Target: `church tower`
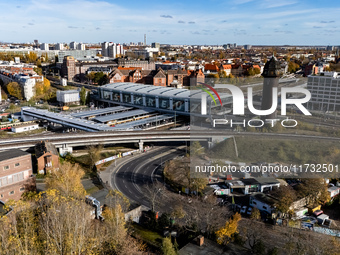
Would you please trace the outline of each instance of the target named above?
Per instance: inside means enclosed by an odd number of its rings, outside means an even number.
[[[267,110],[271,108],[273,101],[273,93],[272,89],[275,87],[278,87],[279,83],[279,77],[281,76],[281,72],[280,71],[281,67],[279,62],[273,55],[271,59],[268,61],[266,63],[262,74],[264,78],[263,89],[262,97],[261,110]],[[276,118],[276,111],[271,114],[267,116],[262,116],[262,120],[268,119],[272,119]]]

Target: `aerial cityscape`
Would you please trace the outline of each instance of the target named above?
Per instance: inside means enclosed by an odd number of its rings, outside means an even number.
[[[340,249],[340,86],[339,2],[329,2],[298,0],[279,2],[268,0],[193,1],[181,2],[138,1],[120,2],[110,0],[30,1],[1,1],[0,38],[0,254],[115,254],[128,255],[132,254],[199,255],[203,254],[314,255],[336,255]]]

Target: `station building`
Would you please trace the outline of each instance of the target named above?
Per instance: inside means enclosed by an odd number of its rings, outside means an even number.
[[[206,98],[207,104],[207,115],[231,112],[232,96],[226,93],[219,93],[223,106],[220,105],[220,103],[215,104],[214,100],[219,103],[218,97],[213,93],[214,101],[210,96],[210,95],[200,90],[179,89],[171,87],[164,87],[140,84],[136,83],[115,83],[102,86],[98,89],[99,101],[104,102],[107,106],[118,105],[132,106],[138,108],[147,108],[151,110],[179,115],[190,115],[188,114],[200,115],[201,111],[202,92]]]

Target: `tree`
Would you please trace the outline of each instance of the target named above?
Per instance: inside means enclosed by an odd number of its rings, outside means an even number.
[[[26,56],[26,59],[28,63],[32,63],[36,64],[36,62],[38,58],[37,54],[34,52],[33,51],[29,52]]]
[[[265,253],[266,249],[266,248],[263,241],[262,240],[258,240],[254,245],[253,250],[254,254],[259,255],[263,255]]]
[[[22,93],[22,89],[20,85],[16,82],[11,82],[7,84],[7,90],[10,95],[15,97],[21,100],[22,99],[23,99]]]
[[[199,141],[193,141],[195,142],[191,142],[190,147],[190,154],[193,156],[198,156],[204,154],[204,147],[202,147]]]
[[[85,196],[86,192],[81,182],[81,179],[84,175],[84,170],[80,169],[79,165],[73,165],[69,162],[65,162],[61,164],[59,169],[54,169],[46,178],[46,184],[48,189],[55,189],[59,191],[63,196],[81,198]]]
[[[296,194],[294,190],[291,186],[280,186],[280,187],[276,192],[275,190],[274,194],[278,199],[276,203],[275,204],[276,208],[283,213],[288,213],[289,209],[292,204],[296,199]]]
[[[36,96],[38,96],[45,95],[50,89],[50,81],[47,79],[45,77],[43,81],[37,81],[36,84],[35,89],[36,87]]]
[[[66,197],[56,190],[52,189],[46,191],[43,196],[41,196],[37,202],[40,213],[38,214],[40,239],[42,238],[41,248],[43,254],[81,254],[86,252],[84,251],[94,251],[96,247],[100,245],[99,233],[92,226],[91,222],[92,218],[90,213],[93,209],[90,205],[86,204],[83,199],[75,199],[72,197]]]
[[[255,220],[259,220],[261,218],[260,211],[257,209],[259,208],[253,207],[252,210],[250,217],[251,219]]]
[[[330,196],[328,191],[327,190],[327,185],[324,180],[325,179],[319,178],[305,178],[307,179],[303,179],[302,183],[297,187],[297,191],[300,197],[307,197],[309,203],[313,205],[314,204],[323,204],[329,201],[330,200]]]
[[[251,67],[249,68],[248,69],[245,73],[245,75],[250,76],[254,76],[255,75],[255,71],[254,68]]]
[[[289,62],[288,63],[288,72],[290,73],[294,73],[301,67],[296,63],[291,61]]]
[[[230,219],[225,224],[225,226],[224,226],[217,231],[215,232],[217,239],[217,243],[222,244],[228,244],[231,239],[232,241],[232,237],[236,232],[237,234],[238,223],[241,219],[241,215],[238,213],[237,213]]]
[[[85,105],[86,103],[87,96],[87,92],[85,88],[86,87],[82,87],[80,91],[80,101],[82,105]]]
[[[101,145],[93,145],[87,146],[88,158],[88,164],[90,168],[90,170],[93,170],[94,167],[96,162],[100,160],[101,155],[100,154],[103,149],[103,145],[99,144]]]
[[[167,238],[163,238],[162,243],[162,251],[164,255],[175,255],[177,254],[175,249],[171,241],[171,238],[169,237]]]
[[[147,200],[149,201],[151,208],[152,211],[155,211],[156,207],[158,207],[162,199],[162,193],[164,189],[164,186],[160,183],[158,181],[153,184],[145,186],[145,191],[144,193]]]

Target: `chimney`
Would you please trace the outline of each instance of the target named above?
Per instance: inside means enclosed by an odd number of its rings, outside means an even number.
[[[199,246],[203,246],[204,242],[204,236],[201,235],[197,237],[197,245]]]

